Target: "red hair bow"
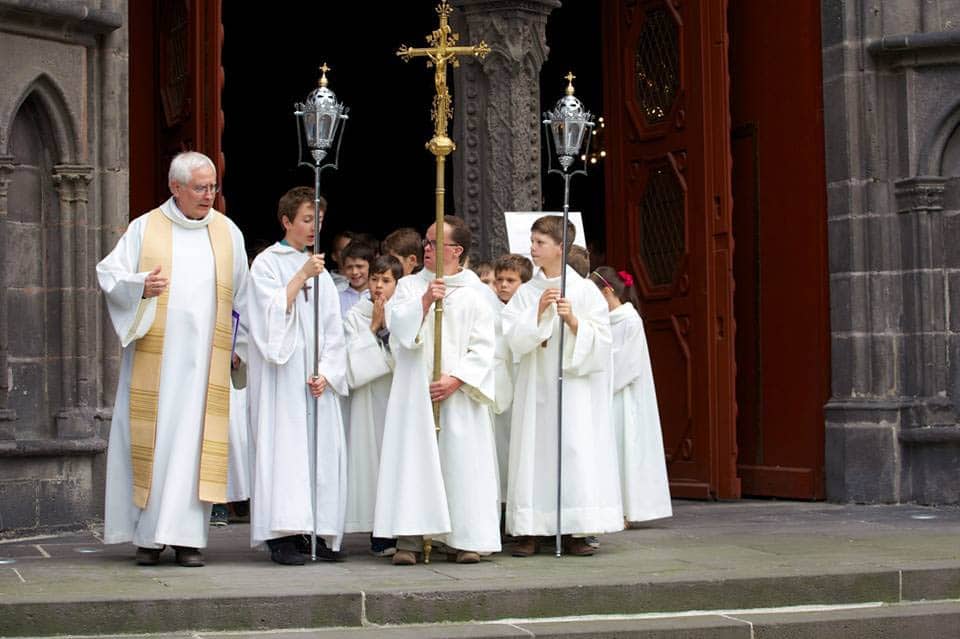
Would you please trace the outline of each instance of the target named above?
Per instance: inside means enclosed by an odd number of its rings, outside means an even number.
[[[624,282],[625,286],[630,287],[634,286],[634,281],[631,275],[626,271],[619,271],[618,275]]]

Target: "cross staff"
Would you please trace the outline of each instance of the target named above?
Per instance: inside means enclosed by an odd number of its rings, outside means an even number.
[[[417,57],[427,57],[427,68],[435,67],[434,79],[436,91],[431,115],[434,123],[434,136],[425,146],[436,158],[436,243],[437,247],[435,271],[438,278],[442,278],[444,270],[443,263],[444,229],[445,157],[455,150],[456,146],[447,135],[447,127],[452,114],[452,102],[447,83],[447,64],[455,68],[459,66],[458,56],[467,55],[482,59],[490,52],[489,46],[481,40],[478,45],[458,46],[459,34],[453,32],[448,23],[448,18],[453,9],[443,0],[436,10],[440,21],[440,27],[425,38],[430,47],[418,48],[401,45],[397,53],[405,62]],[[443,300],[437,300],[435,306],[434,356],[433,381],[439,381],[441,373],[441,341]],[[433,402],[435,429],[440,433],[439,402]]]
[[[442,0],[436,11],[439,16],[440,26],[425,38],[429,47],[417,48],[401,45],[397,53],[405,62],[417,57],[427,57],[427,68],[435,67],[434,77],[436,93],[431,114],[434,125],[434,136],[425,146],[436,158],[436,228],[435,272],[436,278],[443,278],[445,166],[445,157],[454,151],[457,145],[447,136],[447,127],[452,114],[452,102],[447,83],[447,64],[455,68],[459,66],[458,56],[467,55],[482,59],[490,52],[489,46],[481,40],[478,45],[458,46],[459,34],[452,32],[447,20],[453,10],[446,0]],[[439,381],[441,374],[441,348],[443,299],[435,301],[433,382]],[[433,408],[435,431],[440,434],[440,401],[434,401]],[[424,539],[424,561],[429,563],[431,545],[429,538]]]

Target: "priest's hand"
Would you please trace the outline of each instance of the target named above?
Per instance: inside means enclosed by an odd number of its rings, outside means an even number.
[[[308,378],[307,384],[313,397],[320,397],[327,387],[327,379],[322,375],[317,375],[319,376]]]
[[[442,279],[434,279],[428,286],[422,297],[422,302],[423,314],[426,315],[431,304],[438,300],[443,300],[445,293],[445,285]]]
[[[146,277],[144,283],[144,288],[142,296],[145,299],[158,296],[163,293],[169,283],[168,279],[161,275],[161,266],[157,265]]]
[[[325,265],[324,257],[325,253],[318,253],[320,254],[311,255],[301,268],[301,272],[307,280],[319,275],[324,269]]]
[[[432,403],[445,400],[464,384],[463,381],[450,375],[442,374],[439,380],[430,384],[430,394]]]
[[[559,298],[557,302],[557,311],[558,315],[567,325],[574,335],[577,333],[578,321],[572,310],[572,306],[569,300],[565,298]]]
[[[545,290],[541,296],[538,309],[538,321],[546,309],[552,304],[556,303],[561,299],[559,289],[553,288]]]
[[[373,301],[372,317],[370,327],[372,332],[375,334],[385,325],[385,315],[384,306],[385,302],[382,297],[376,297]]]

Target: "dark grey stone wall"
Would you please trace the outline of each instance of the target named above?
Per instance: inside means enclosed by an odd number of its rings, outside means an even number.
[[[118,349],[96,286],[94,269],[104,246],[112,246],[127,222],[127,92],[125,6],[120,0],[82,1],[0,0],[0,57],[5,63],[0,76],[0,262],[3,266],[0,294],[0,536],[75,527],[101,516],[106,437],[117,374]]]
[[[960,502],[960,440],[956,404],[960,391],[960,262],[959,141],[960,108],[960,1],[870,3],[859,0],[822,0],[822,25],[832,341],[832,397],[826,408],[826,465],[828,498],[839,501],[949,503]]]

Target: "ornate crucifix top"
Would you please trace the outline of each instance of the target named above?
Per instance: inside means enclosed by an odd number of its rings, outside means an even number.
[[[447,0],[443,0],[436,10],[440,19],[440,27],[425,38],[430,47],[416,48],[402,45],[396,54],[407,61],[415,57],[427,57],[427,68],[435,67],[435,78],[436,94],[433,101],[432,118],[435,125],[435,136],[426,146],[436,155],[446,155],[453,151],[455,146],[447,136],[447,126],[452,113],[452,103],[447,84],[447,63],[455,68],[459,66],[458,55],[470,55],[483,59],[491,50],[483,40],[477,45],[469,46],[456,46],[460,34],[453,32],[448,23],[448,18],[452,10]]]

